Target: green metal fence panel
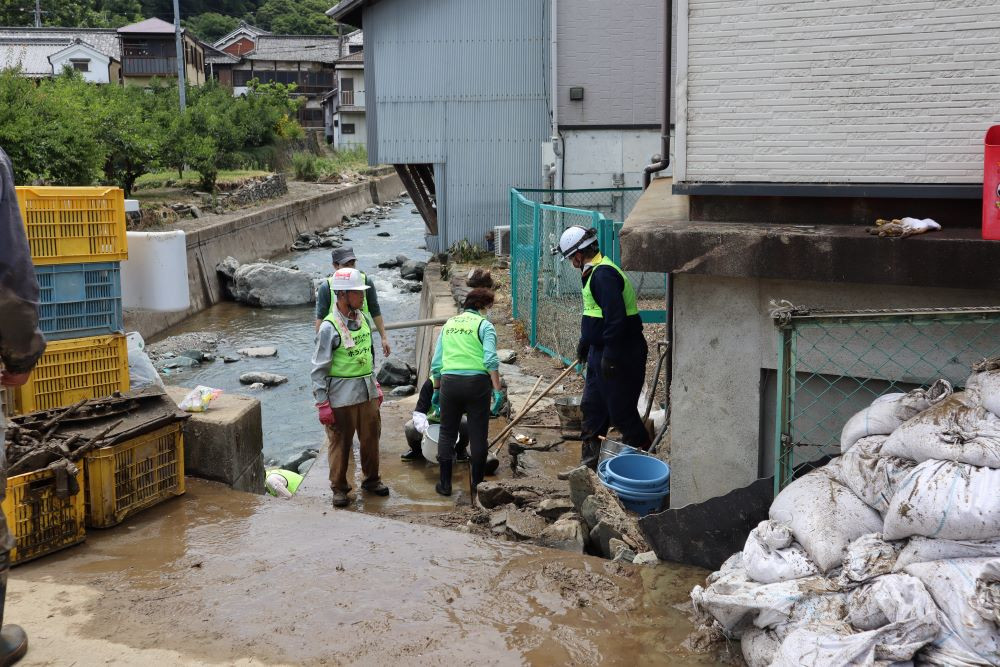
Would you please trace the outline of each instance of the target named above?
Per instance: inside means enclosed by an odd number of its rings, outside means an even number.
[[[623,223],[606,217],[605,212],[615,212],[623,218],[630,212],[642,190],[638,188],[581,190],[511,190],[511,266],[513,309],[514,317],[523,324],[531,346],[568,361],[575,353],[582,310],[580,274],[570,263],[550,253],[563,231],[573,225],[596,228],[601,249],[616,263],[621,261],[619,236]],[[643,322],[665,323],[666,274],[626,272],[637,289]]]
[[[929,385],[942,377],[958,388],[964,387],[974,362],[1000,354],[1000,307],[840,312],[821,312],[798,309],[787,303],[771,311],[778,333],[776,421],[774,448],[775,494],[794,479],[795,471],[802,463],[840,454],[840,433],[847,420],[882,395]]]

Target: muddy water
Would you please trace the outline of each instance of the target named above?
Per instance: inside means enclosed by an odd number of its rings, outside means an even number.
[[[219,347],[220,354],[244,347],[268,345],[278,348],[277,358],[243,360],[228,365],[219,360],[191,369],[176,370],[164,378],[167,383],[188,386],[202,384],[233,392],[251,395],[261,400],[264,436],[264,457],[282,463],[295,458],[303,449],[320,447],[324,440],[322,428],[316,419],[309,378],[311,356],[314,338],[314,307],[310,306],[260,309],[225,301],[193,316],[158,336],[158,340],[185,333],[210,333],[222,336],[226,342]],[[374,278],[383,317],[387,323],[415,319],[418,315],[420,294],[401,291],[400,286],[413,284],[400,278],[398,269],[378,269],[377,264],[402,253],[412,259],[427,260],[430,253],[420,249],[424,243],[424,226],[420,217],[411,213],[411,204],[405,203],[396,208],[390,218],[379,222],[378,227],[371,223],[345,231],[345,245],[353,245],[359,268]],[[276,256],[273,261],[291,260],[302,270],[320,277],[332,272],[329,248]],[[249,371],[266,371],[280,374],[290,379],[286,384],[256,392],[239,383],[239,375]],[[394,355],[413,362],[415,331],[411,329],[389,332]],[[381,348],[376,344],[376,365],[382,362]],[[377,236],[385,232],[390,234],[389,238]]]

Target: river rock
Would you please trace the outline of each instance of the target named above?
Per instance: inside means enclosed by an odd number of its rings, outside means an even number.
[[[596,526],[590,531],[590,543],[606,558],[613,558],[614,555],[611,550],[610,541],[617,540],[621,541],[622,535],[617,529],[608,522],[602,521],[598,522]]]
[[[585,466],[580,466],[570,472],[568,482],[569,480],[570,497],[576,510],[582,514],[581,508],[584,500],[595,493],[595,486],[601,484],[596,476],[590,469]]]
[[[234,363],[240,361],[240,358],[236,356],[232,355],[225,355],[223,358],[223,362],[227,364],[232,363]]]
[[[500,362],[510,364],[515,362],[517,357],[516,352],[510,349],[497,349],[497,355]]]
[[[239,380],[242,384],[249,384],[262,383],[266,386],[275,386],[287,382],[287,378],[283,376],[272,373],[264,372],[248,372],[240,375]]]
[[[292,270],[271,263],[254,263],[241,266],[236,272],[230,290],[233,297],[238,301],[254,306],[266,307],[299,305],[312,303],[315,298],[312,279],[306,272]]]
[[[636,555],[632,562],[637,565],[656,565],[660,563],[660,561],[656,555],[655,551],[646,551],[648,552],[643,552]]]
[[[609,546],[613,561],[620,562],[632,563],[637,554],[625,543],[616,539],[611,539],[609,542]]]
[[[391,259],[380,263],[377,266],[380,268],[396,268],[400,266],[401,262],[397,259]]]
[[[564,518],[557,521],[543,530],[537,541],[541,545],[547,547],[583,554],[586,544],[587,534],[584,526],[578,519],[570,518]]]
[[[591,495],[586,498],[581,505],[579,511],[589,529],[592,529],[599,521],[597,514],[599,507],[595,496]]]
[[[267,346],[257,347],[243,348],[238,350],[238,353],[244,356],[252,358],[261,358],[277,356],[277,350],[275,347]]]
[[[227,278],[232,279],[240,266],[239,261],[229,255],[223,260],[216,265],[216,271],[220,274]]]
[[[191,349],[193,350],[186,350],[179,353],[179,356],[187,357],[196,361],[200,363],[201,362],[208,361],[207,356],[203,351],[197,350]]]
[[[264,389],[265,385],[261,382],[255,382],[248,387],[252,391],[259,391]]]
[[[380,232],[376,234],[379,237],[389,237],[392,235],[388,232]]]
[[[416,389],[414,385],[402,385],[394,388],[388,395],[393,398],[404,397],[409,396],[415,393]]]
[[[539,537],[543,532],[547,526],[546,521],[535,513],[529,510],[520,509],[509,511],[506,522],[507,529],[518,537],[529,539],[534,539]]]
[[[422,291],[422,283],[416,283],[408,286],[407,287],[408,292],[413,293],[418,293]]]
[[[200,362],[187,356],[180,355],[175,357],[165,364],[164,368],[170,369],[181,368],[189,368],[200,365]]]
[[[517,499],[504,485],[499,482],[491,481],[482,481],[477,488],[477,494],[478,502],[483,508],[490,509],[511,503],[515,503]]]
[[[396,357],[388,357],[383,363],[377,374],[377,380],[382,385],[396,387],[410,384],[411,370],[410,365]]]
[[[414,260],[406,260],[401,264],[400,269],[401,277],[410,280],[422,280],[424,272],[427,263]]]
[[[539,503],[538,508],[538,513],[543,517],[554,520],[566,513],[574,509],[573,503],[569,500],[564,498],[546,498]]]

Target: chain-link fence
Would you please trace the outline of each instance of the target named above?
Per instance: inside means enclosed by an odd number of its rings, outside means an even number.
[[[621,263],[619,235],[623,223],[606,217],[605,212],[626,217],[642,192],[638,187],[594,190],[511,190],[511,262],[513,314],[524,326],[532,346],[568,361],[575,353],[582,309],[580,272],[551,252],[563,231],[573,225],[596,228],[601,250],[617,263]],[[636,289],[643,321],[649,323],[665,323],[666,273],[626,272]]]
[[[775,494],[792,480],[799,464],[840,453],[840,434],[847,420],[882,395],[928,385],[943,377],[957,388],[964,387],[974,361],[1000,354],[1000,307],[955,309],[888,310],[841,313],[810,312],[787,304],[771,312],[779,332],[775,444]]]

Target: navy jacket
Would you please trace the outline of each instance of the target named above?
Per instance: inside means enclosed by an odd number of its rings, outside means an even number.
[[[602,350],[603,355],[615,360],[627,357],[630,350],[635,349],[643,335],[642,323],[639,315],[627,316],[623,297],[624,281],[621,275],[610,266],[598,266],[583,274],[582,284],[586,284],[587,276],[590,275],[590,286],[593,297],[602,310],[603,318],[582,317],[581,330],[581,340],[595,350]]]

